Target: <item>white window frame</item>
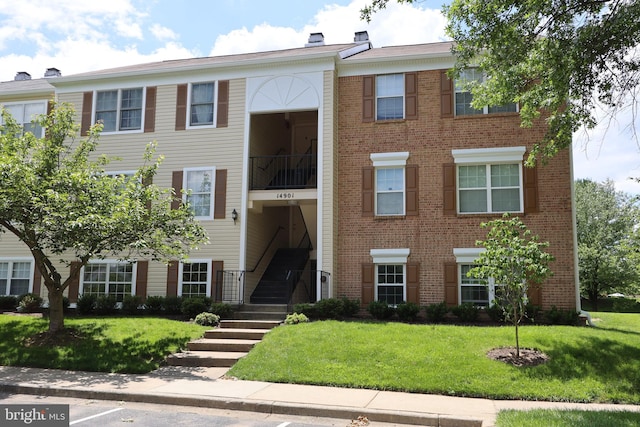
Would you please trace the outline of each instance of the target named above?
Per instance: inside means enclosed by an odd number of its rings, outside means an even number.
[[[110,265],[115,264],[121,265],[122,264],[131,264],[132,268],[131,289],[131,293],[128,295],[136,295],[137,264],[137,262],[130,262],[122,261],[115,259],[100,259],[98,260],[92,260],[87,263],[87,265],[106,264],[107,268],[105,280],[105,291],[103,295],[111,295],[109,292],[109,283]],[[84,288],[85,282],[84,275],[86,266],[83,266],[80,272],[79,282],[79,294],[82,295],[84,294]]]
[[[456,203],[457,213],[463,215],[474,214],[515,213],[520,213],[524,212],[524,193],[523,170],[523,157],[527,148],[523,146],[514,146],[516,147],[468,149],[451,150],[456,166]],[[519,176],[519,209],[512,211],[494,211],[492,208],[492,196],[491,169],[491,165],[507,165],[510,164],[517,164]],[[462,212],[460,208],[460,191],[461,193],[459,174],[460,166],[472,166],[475,165],[484,165],[486,176],[486,187],[481,187],[486,190],[487,211]],[[495,187],[507,189],[511,187]]]
[[[33,293],[33,279],[35,268],[35,263],[33,257],[0,257],[0,263],[7,263],[7,282],[3,291],[0,295],[9,295],[18,296],[20,295],[11,294],[11,282],[14,278],[12,276],[14,263],[23,263],[27,262],[30,263],[29,276],[28,278],[29,282],[28,289],[27,293]]]
[[[218,95],[218,79],[213,81],[206,81],[189,83],[188,87],[187,102],[187,116],[186,125],[187,129],[198,129],[215,128],[217,127]],[[196,124],[192,124],[192,108],[193,86],[200,84],[214,84],[213,95],[213,115],[211,124],[204,124],[200,125]]]
[[[206,297],[211,297],[212,271],[212,259],[190,259],[187,261],[179,263],[178,288],[178,296],[183,296],[183,288],[184,282],[183,280],[184,264],[205,263],[207,264],[207,269],[206,292]],[[191,282],[187,283],[190,284]]]
[[[375,216],[406,216],[406,165],[410,152],[392,152],[390,153],[373,153],[369,155],[374,168],[374,208]],[[382,169],[402,169],[403,186],[402,190],[391,190],[389,191],[378,188],[378,171]],[[402,204],[400,213],[378,213],[378,194],[388,194],[390,193],[402,193]]]
[[[462,266],[465,265],[477,265],[477,260],[481,253],[485,252],[485,248],[454,248],[453,253],[456,258],[458,278],[458,304],[462,304],[462,287],[467,285],[463,285]],[[486,287],[487,285],[488,296],[487,307],[492,306],[495,299],[495,288],[496,286],[494,278],[488,278]],[[471,284],[468,286],[478,286],[478,284]]]
[[[117,92],[116,115],[116,129],[112,131],[103,131],[102,134],[105,135],[125,133],[140,133],[144,132],[146,103],[146,86],[135,86],[133,87],[107,88],[94,91],[93,102],[93,110],[92,114],[93,120],[93,124],[97,122],[97,112],[98,93],[105,92]],[[141,88],[142,94],[141,92],[142,101],[140,110],[141,112],[140,127],[136,129],[126,129],[122,130],[120,129],[121,119],[121,115],[123,110],[122,105],[122,91],[127,90],[136,90]]]
[[[397,120],[401,120],[406,117],[405,104],[406,106],[405,97],[405,77],[404,73],[391,73],[387,74],[382,74],[376,75],[375,84],[375,106],[376,112],[375,116],[377,121]],[[401,117],[383,118],[379,118],[379,100],[384,99],[389,99],[392,98],[401,98],[402,112]],[[402,76],[402,82],[400,92],[399,94],[389,94],[383,96],[379,94],[378,83],[380,78],[388,77],[389,76]]]
[[[33,100],[35,101],[12,102],[2,103],[1,105],[8,110],[12,107],[21,106],[22,108],[22,120],[17,120],[17,118],[12,116],[16,121],[20,126],[21,124],[24,134],[24,126],[31,123],[37,117],[30,117],[28,121],[25,116],[25,110],[28,105],[42,105],[42,113],[37,113],[37,115],[43,115],[47,113],[47,105],[48,101],[44,100]],[[44,128],[41,128],[40,135],[33,135],[39,138],[44,137],[45,133]],[[3,125],[5,123],[1,115],[0,118],[0,125]]]
[[[378,289],[379,285],[378,270],[378,266],[385,265],[385,266],[392,265],[402,265],[403,269],[403,274],[402,293],[403,291],[402,301],[406,301],[407,295],[407,263],[410,252],[410,248],[399,248],[395,249],[371,249],[370,253],[374,266],[374,300],[378,302]],[[395,286],[399,286],[398,284],[394,284]],[[386,286],[386,283],[381,285]]]
[[[195,216],[195,219],[202,220],[214,220],[214,215],[215,193],[216,167],[214,166],[210,166],[206,167],[192,167],[183,169],[183,183],[182,187],[185,191],[182,196],[183,200],[183,203],[187,203],[190,195],[194,193],[191,189],[187,187],[188,177],[189,173],[192,172],[209,171],[211,175],[210,203],[209,206],[209,215]],[[204,194],[204,192],[198,192],[198,194]]]
[[[461,76],[454,81],[454,110],[455,116],[465,117],[479,115],[507,113],[519,113],[519,103],[510,103],[506,105],[515,105],[515,111],[489,111],[493,108],[503,108],[506,106],[490,106],[486,105],[481,109],[475,110],[475,113],[463,114],[459,114],[457,110],[457,97],[459,93],[462,94],[468,93],[473,101],[473,96],[470,90],[465,87],[466,79],[461,78]],[[474,80],[481,82],[487,78],[485,74],[480,74],[479,78]],[[462,72],[473,70],[476,73],[477,68],[470,68],[463,71]]]

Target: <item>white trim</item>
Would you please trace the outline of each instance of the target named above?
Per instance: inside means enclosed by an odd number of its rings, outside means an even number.
[[[390,152],[388,153],[371,153],[370,158],[372,162],[374,167],[404,166],[405,166],[410,153],[408,152]]]
[[[200,263],[207,263],[206,297],[211,297],[211,293],[212,273],[213,275],[212,266],[212,259],[190,259],[187,261],[182,261],[179,263],[178,284],[177,295],[182,297],[183,284],[183,267],[185,263],[191,264]]]
[[[374,264],[406,264],[410,253],[410,248],[400,248],[398,249],[371,249],[370,252]]]
[[[454,248],[453,253],[456,258],[456,263],[460,264],[461,263],[467,264],[474,263],[481,253],[482,253],[487,249],[483,248]]]
[[[217,115],[218,107],[219,91],[218,80],[211,80],[209,81],[200,81],[192,82],[188,83],[187,100],[186,123],[186,129],[198,129],[217,128]],[[192,86],[195,84],[207,84],[212,82],[214,86],[213,101],[213,109],[212,124],[198,125],[191,125],[192,91]]]
[[[29,282],[28,289],[29,294],[33,292],[34,281],[35,261],[33,257],[0,257],[0,263],[7,263],[10,265],[7,267],[12,267],[13,262],[30,262],[29,276],[28,278]],[[10,288],[11,280],[13,280],[12,272],[12,268],[8,270],[7,283],[3,293],[1,295],[10,295]]]
[[[454,162],[457,164],[482,163],[494,163],[508,162],[512,163],[517,162],[522,162],[526,147],[522,146],[517,146],[513,147],[486,148],[470,149],[455,149],[451,151],[454,158]]]
[[[116,130],[112,131],[102,131],[100,135],[130,134],[137,133],[144,133],[146,109],[147,86],[143,85],[138,85],[127,87],[122,87],[106,89],[93,89],[92,106],[92,124],[96,123],[97,96],[98,92],[108,92],[117,91],[116,120]],[[119,129],[122,110],[122,90],[134,90],[137,89],[142,89],[140,129],[131,129],[121,130]]]
[[[124,261],[116,259],[98,259],[94,260],[90,260],[87,264],[81,268],[79,275],[79,288],[78,286],[79,296],[84,295],[84,274],[86,265],[104,264],[115,264],[122,265],[131,264],[132,266],[131,291],[130,295],[136,295],[137,267],[137,261]],[[107,270],[106,277],[105,286],[105,290],[104,295],[109,295],[109,282],[108,278],[111,271]]]
[[[189,189],[187,186],[189,172],[206,171],[210,171],[211,173],[210,205],[210,211],[208,216],[194,216],[195,219],[202,220],[214,220],[215,196],[216,174],[216,166],[204,166],[202,167],[189,167],[183,169],[183,178],[182,189],[185,190],[182,195],[182,199],[184,203],[186,203]]]

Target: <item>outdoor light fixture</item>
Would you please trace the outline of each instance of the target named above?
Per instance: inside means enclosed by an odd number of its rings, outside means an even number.
[[[235,224],[238,218],[238,213],[235,208],[234,210],[233,208],[232,214],[231,214],[234,224]]]

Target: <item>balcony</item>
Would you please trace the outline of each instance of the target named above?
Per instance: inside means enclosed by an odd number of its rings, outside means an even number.
[[[317,155],[308,152],[304,154],[288,155],[262,156],[255,156],[250,158],[250,190],[281,190],[304,189],[313,189],[317,188],[316,174],[317,162]]]

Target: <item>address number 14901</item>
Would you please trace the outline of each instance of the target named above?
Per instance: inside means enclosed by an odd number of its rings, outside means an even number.
[[[278,193],[276,197],[278,199],[292,199],[295,197],[295,193],[287,192],[285,193]]]

